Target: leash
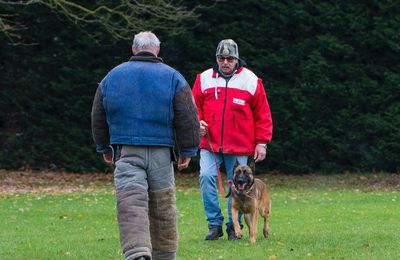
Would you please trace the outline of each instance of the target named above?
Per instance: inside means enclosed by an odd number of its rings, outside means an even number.
[[[212,146],[210,138],[210,136],[207,126],[206,128],[206,132],[208,144],[213,154],[214,159],[218,175],[217,177],[218,181],[219,191],[221,195],[221,196],[225,197],[225,192],[223,186],[222,177],[219,168],[218,163],[216,158],[215,153]]]

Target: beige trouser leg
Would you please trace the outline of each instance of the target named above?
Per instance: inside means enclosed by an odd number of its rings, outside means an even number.
[[[114,177],[117,193],[117,212],[121,244],[126,260],[134,259],[144,255],[147,259],[162,260],[172,260],[176,259],[177,241],[176,207],[174,173],[170,155],[170,149],[166,147],[147,147],[129,146],[123,145],[121,151],[121,156],[116,162],[116,168],[114,173]]]
[[[176,218],[176,205],[175,190],[173,187],[155,191],[149,191],[149,215],[150,223],[151,241],[153,248],[153,259],[158,260],[172,260],[176,259],[176,252],[178,244],[178,236]]]
[[[142,256],[150,257],[151,253],[151,246],[148,213],[148,195],[146,190],[138,188],[130,188],[128,189],[124,189],[117,192],[117,216],[119,225],[121,246],[124,253],[127,259],[133,259]]]

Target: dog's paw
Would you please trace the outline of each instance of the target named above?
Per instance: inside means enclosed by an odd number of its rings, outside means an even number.
[[[265,238],[268,238],[269,234],[269,230],[263,230],[263,234]]]
[[[251,243],[255,243],[256,242],[256,238],[249,238],[249,242]]]
[[[235,232],[235,234],[237,238],[237,239],[241,239],[243,236],[243,232],[241,231],[237,232]]]

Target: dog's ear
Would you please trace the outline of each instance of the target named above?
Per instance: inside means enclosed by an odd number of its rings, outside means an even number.
[[[239,163],[237,159],[234,165],[234,168],[233,169],[237,168],[240,164]]]
[[[251,155],[248,160],[248,165],[252,171],[255,176],[255,161],[253,157]]]

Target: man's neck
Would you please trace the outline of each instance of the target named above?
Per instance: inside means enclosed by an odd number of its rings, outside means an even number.
[[[134,56],[152,56],[156,57],[158,56],[154,53],[150,51],[144,50],[145,51],[140,51],[134,54]]]
[[[223,78],[228,79],[232,77],[236,70],[230,73],[231,74],[226,74],[219,70],[218,71],[219,73]]]

